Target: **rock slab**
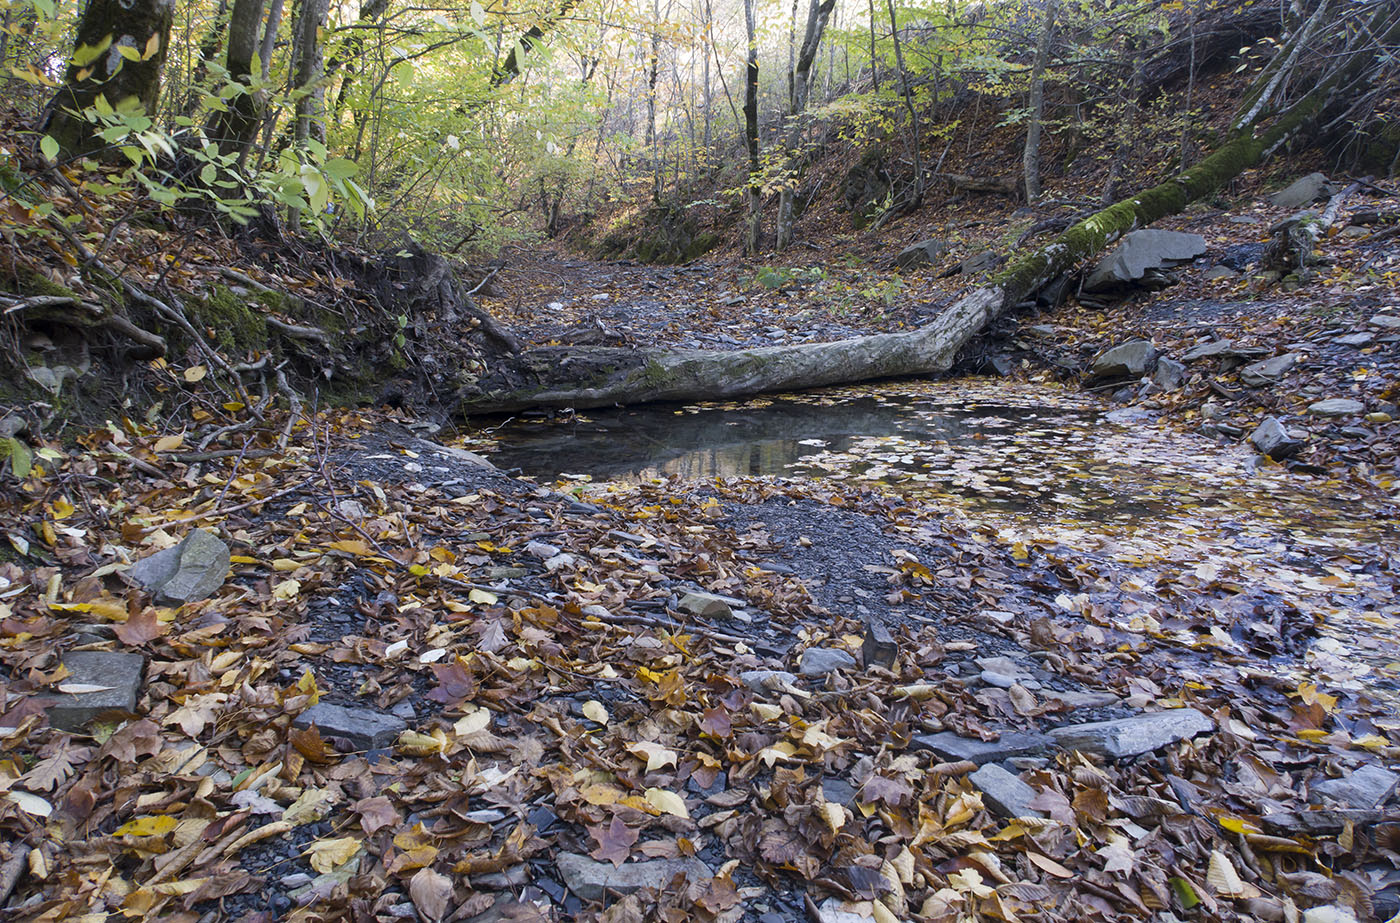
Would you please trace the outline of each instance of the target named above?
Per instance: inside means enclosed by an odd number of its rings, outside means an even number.
[[[89,692],[60,692],[56,700],[47,707],[50,724],[59,729],[76,731],[104,712],[134,713],[144,667],[144,657],[140,654],[87,651],[66,654],[61,660],[71,675],[59,685],[70,687],[82,686],[99,687]]]
[[[797,676],[787,671],[775,670],[754,670],[740,673],[738,678],[747,687],[756,692],[779,690],[796,682]]]
[[[1004,818],[1043,816],[1042,812],[1029,806],[1031,801],[1037,796],[1037,792],[1018,777],[995,763],[991,763],[981,767],[967,778],[982,792],[984,804],[995,813]]]
[[[732,616],[732,607],[729,600],[718,595],[701,592],[688,592],[678,601],[678,607],[681,611],[697,616],[709,618],[728,618]]]
[[[1249,437],[1251,444],[1261,453],[1277,461],[1295,455],[1303,446],[1303,441],[1294,438],[1277,418],[1269,416],[1262,421]]]
[[[1272,383],[1296,366],[1301,357],[1295,353],[1287,353],[1247,365],[1240,370],[1240,378],[1244,384],[1254,387],[1259,387]]]
[[[824,676],[842,669],[854,669],[857,663],[854,657],[844,650],[825,648],[808,648],[802,655],[799,670],[803,676],[812,677]]]
[[[929,265],[935,263],[949,248],[949,243],[936,239],[925,239],[903,249],[895,258],[896,268],[905,269],[923,265]]]
[[[1113,759],[1129,757],[1151,752],[1179,741],[1214,730],[1214,721],[1193,708],[1178,708],[1124,719],[1053,728],[1050,733],[1059,748],[1094,754]]]
[[[866,622],[862,646],[862,655],[866,667],[877,666],[892,671],[898,656],[898,645],[888,627],[881,622],[872,619]]]
[[[607,891],[626,894],[645,888],[659,889],[666,886],[679,873],[692,883],[712,877],[711,869],[698,859],[654,860],[624,863],[620,868],[609,862],[599,862],[587,856],[570,853],[560,853],[557,858],[557,867],[565,885],[577,896],[586,900],[601,900]]]
[[[1141,377],[1146,372],[1156,355],[1156,351],[1150,340],[1134,340],[1112,347],[1096,358],[1090,372],[1091,380]]]
[[[1308,407],[1308,412],[1320,416],[1351,416],[1361,414],[1365,408],[1361,402],[1353,399],[1341,398],[1334,398],[1316,402]]]
[[[343,737],[359,749],[370,749],[390,746],[407,727],[406,722],[398,716],[365,708],[351,708],[325,703],[318,703],[300,713],[294,720],[294,727],[302,729],[315,725],[323,736]]]
[[[1169,358],[1163,357],[1158,359],[1157,365],[1152,380],[1163,389],[1169,391],[1179,388],[1184,382],[1186,378],[1187,368],[1184,363]]]
[[[1031,732],[1004,732],[996,742],[964,737],[951,732],[941,732],[932,734],[916,735],[910,745],[915,749],[929,750],[946,761],[967,760],[982,765],[1012,758],[1037,755],[1050,747],[1055,742],[1049,735]]]
[[[1326,175],[1320,172],[1314,172],[1295,181],[1284,189],[1271,195],[1269,199],[1273,206],[1281,208],[1300,208],[1331,194],[1331,186]]]
[[[1369,809],[1378,807],[1393,795],[1400,780],[1399,774],[1374,765],[1367,765],[1343,777],[1321,781],[1310,786],[1310,793],[1352,808]]]
[[[1134,231],[1126,235],[1112,253],[1099,262],[1084,284],[1084,289],[1091,292],[1110,289],[1140,280],[1151,270],[1160,270],[1197,257],[1205,253],[1207,248],[1206,240],[1201,235],[1152,229]]]
[[[125,574],[151,593],[160,604],[177,605],[204,599],[216,592],[226,579],[231,561],[229,547],[213,533],[203,529],[195,529],[178,545],[155,553],[134,563]]]

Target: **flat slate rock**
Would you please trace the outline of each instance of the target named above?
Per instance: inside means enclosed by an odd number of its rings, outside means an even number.
[[[853,656],[844,650],[827,648],[809,648],[803,652],[798,670],[803,676],[812,677],[824,676],[839,670],[856,668],[857,662]]]
[[[1369,323],[1374,326],[1384,329],[1400,331],[1400,315],[1376,314],[1369,319]]]
[[[681,611],[701,617],[712,618],[728,618],[732,616],[733,612],[730,599],[713,594],[701,592],[688,592],[678,601],[678,607]]]
[[[1308,407],[1308,412],[1320,416],[1348,416],[1361,414],[1365,408],[1361,402],[1353,399],[1341,398],[1334,398],[1316,402]]]
[[[1301,357],[1296,353],[1287,353],[1246,365],[1240,371],[1240,379],[1247,385],[1257,387],[1273,383],[1297,365]]]
[[[1096,358],[1091,369],[1090,378],[1094,380],[1142,376],[1147,371],[1156,355],[1156,351],[1150,340],[1134,340],[1112,347]]]
[[[1084,289],[1090,292],[1108,289],[1142,279],[1150,270],[1166,268],[1197,257],[1205,253],[1207,248],[1206,240],[1202,235],[1154,229],[1132,231],[1124,236],[1113,252],[1099,262],[1084,283]]]
[[[1320,172],[1315,172],[1298,179],[1284,189],[1271,195],[1268,199],[1273,206],[1283,208],[1299,208],[1310,204],[1318,199],[1331,195],[1332,187],[1326,175]]]
[[[1124,719],[1067,726],[1053,729],[1049,732],[1059,748],[1095,754],[1109,758],[1124,758],[1151,752],[1181,740],[1214,730],[1214,721],[1193,708],[1178,708]]]
[[[951,732],[941,732],[932,734],[916,735],[910,744],[914,749],[928,750],[947,761],[967,760],[982,765],[1021,756],[1033,756],[1041,753],[1053,745],[1054,741],[1049,735],[1031,732],[1004,732],[997,741],[984,741],[979,739],[963,737]]]
[[[703,881],[713,876],[710,868],[698,859],[653,860],[638,862],[627,862],[617,868],[610,862],[599,862],[587,856],[570,853],[560,853],[555,862],[565,885],[580,898],[592,901],[602,899],[607,891],[626,894],[645,888],[663,889],[678,873],[691,882]]]
[[[203,529],[195,529],[180,544],[155,553],[136,562],[126,571],[126,575],[151,592],[157,601],[166,605],[180,605],[209,597],[222,586],[228,574],[231,560],[229,547],[213,533]]]
[[[968,776],[969,781],[982,792],[984,804],[997,815],[1006,818],[1044,816],[1042,812],[1029,806],[1038,793],[1018,777],[994,762],[981,767]]]
[[[79,651],[66,654],[61,660],[71,675],[59,685],[103,687],[91,692],[60,693],[47,709],[50,725],[64,730],[76,731],[101,714],[107,712],[134,713],[144,667],[144,658],[141,654],[89,651]]]
[[[1310,786],[1310,794],[1315,802],[1320,797],[1352,808],[1367,809],[1378,808],[1395,793],[1397,785],[1400,781],[1400,775],[1376,765],[1367,765],[1339,778],[1322,780]]]
[[[740,673],[738,678],[747,687],[756,692],[779,690],[785,686],[795,684],[798,677],[790,672],[778,670],[754,670]]]
[[[922,265],[932,264],[951,248],[946,241],[935,239],[927,239],[911,245],[901,250],[895,259],[896,266],[901,269]]]
[[[1261,453],[1277,461],[1297,453],[1305,445],[1302,441],[1293,437],[1286,428],[1277,418],[1270,416],[1265,418],[1251,434],[1249,438],[1252,445]]]
[[[351,708],[325,703],[318,703],[301,712],[294,720],[293,726],[302,729],[315,725],[323,736],[342,737],[360,749],[370,749],[390,746],[407,727],[407,723],[398,716],[366,708]]]

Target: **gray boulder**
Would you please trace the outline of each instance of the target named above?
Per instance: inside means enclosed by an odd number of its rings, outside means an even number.
[[[178,545],[165,549],[138,561],[125,573],[151,593],[158,602],[167,605],[178,605],[207,598],[222,586],[228,574],[230,563],[230,551],[227,545],[211,532],[196,528]]]
[[[1260,453],[1278,461],[1296,454],[1303,446],[1303,441],[1294,438],[1277,418],[1270,416],[1264,419],[1249,437],[1249,441]]]
[[[47,708],[50,724],[59,729],[76,731],[104,712],[134,713],[144,667],[144,658],[141,654],[92,651],[76,651],[63,656],[62,662],[71,675],[60,683],[59,695]]]
[[[345,738],[359,749],[369,749],[390,746],[408,726],[401,717],[365,708],[348,708],[327,703],[319,703],[302,711],[294,720],[293,725],[298,728],[305,729],[315,725],[323,735]]]
[[[1282,208],[1300,208],[1332,194],[1332,187],[1324,173],[1315,172],[1297,180],[1284,189],[1271,195],[1269,199],[1271,206]]]
[[[1321,416],[1335,417],[1342,416],[1352,416],[1361,414],[1365,408],[1361,402],[1353,399],[1341,398],[1333,398],[1314,403],[1307,408],[1309,413]]]
[[[1152,380],[1164,390],[1170,391],[1180,387],[1185,382],[1187,368],[1183,363],[1166,357],[1158,358]]]
[[[1095,754],[1114,759],[1140,755],[1213,730],[1214,722],[1207,716],[1192,708],[1179,708],[1112,721],[1096,722],[1052,729],[1050,733],[1060,748]]]
[[[1287,353],[1246,365],[1239,372],[1241,380],[1246,385],[1257,387],[1273,383],[1297,365],[1301,357],[1296,353]]]
[[[962,274],[969,275],[985,271],[994,267],[1001,261],[995,251],[987,250],[973,255],[960,263],[957,271]]]
[[[728,618],[732,616],[733,612],[730,600],[725,597],[703,592],[688,592],[678,601],[678,607],[681,611],[702,617],[717,618]]]
[[[810,648],[802,653],[799,670],[803,676],[812,677],[823,676],[844,669],[854,669],[857,663],[854,657],[844,650],[823,648]]]
[[[1124,237],[1115,249],[1098,263],[1084,284],[1084,290],[1092,292],[1110,290],[1142,280],[1150,270],[1163,270],[1198,257],[1206,252],[1206,240],[1201,235],[1162,230],[1146,229],[1131,232]]]
[[[961,736],[951,732],[941,732],[932,734],[918,735],[911,740],[911,748],[929,750],[944,760],[953,761],[967,760],[981,765],[1017,757],[1033,756],[1042,753],[1053,744],[1053,739],[1047,735],[1034,732],[1003,732],[997,741],[986,741]]]
[[[1156,356],[1156,351],[1150,340],[1134,340],[1112,347],[1096,358],[1090,371],[1090,380],[1095,381],[1122,378],[1137,378],[1145,374]]]
[[[1323,780],[1310,786],[1312,800],[1326,799],[1352,808],[1367,809],[1378,808],[1393,795],[1400,780],[1400,775],[1376,765],[1367,765],[1339,778]]]
[[[968,776],[969,781],[982,792],[984,804],[994,813],[1004,818],[1043,816],[1042,812],[1029,806],[1031,801],[1037,796],[1037,792],[1018,777],[995,763],[989,763]]]
[[[700,882],[713,876],[710,868],[696,858],[627,862],[618,868],[609,862],[599,862],[587,856],[570,853],[559,853],[556,862],[563,883],[580,898],[592,901],[602,899],[607,891],[626,895],[644,888],[662,889],[679,873],[691,882]]]
[[[945,241],[934,239],[926,239],[904,248],[895,258],[896,267],[900,269],[906,269],[922,265],[932,265],[949,249],[949,244]]]

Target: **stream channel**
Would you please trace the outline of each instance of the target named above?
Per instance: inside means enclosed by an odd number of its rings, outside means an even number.
[[[890,383],[726,403],[591,410],[549,419],[513,418],[477,429],[466,443],[505,470],[587,494],[603,491],[609,482],[749,476],[834,480],[887,490],[955,511],[1006,541],[1040,541],[1103,554],[1139,571],[1148,585],[1239,584],[1247,593],[1287,601],[1322,624],[1322,636],[1307,650],[1305,670],[1313,681],[1395,697],[1400,668],[1400,613],[1391,566],[1400,539],[1392,510],[1339,481],[1289,472],[1236,445],[1227,446],[1155,421],[1150,411],[1112,408],[1080,392],[978,379]]]

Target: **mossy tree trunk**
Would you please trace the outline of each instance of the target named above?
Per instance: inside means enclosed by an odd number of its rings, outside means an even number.
[[[42,129],[56,140],[66,155],[91,154],[104,146],[93,125],[84,115],[102,96],[113,109],[139,108],[148,114],[154,113],[160,89],[161,72],[166,58],[174,9],[174,0],[89,0],[77,29],[74,54],[66,70],[64,83],[49,105]]]
[[[230,18],[226,66],[230,79],[243,87],[243,91],[227,101],[227,109],[215,113],[210,121],[208,133],[223,153],[237,152],[241,154],[253,142],[262,119],[262,108],[260,96],[251,90],[254,59],[258,50],[264,0],[235,0]]]

